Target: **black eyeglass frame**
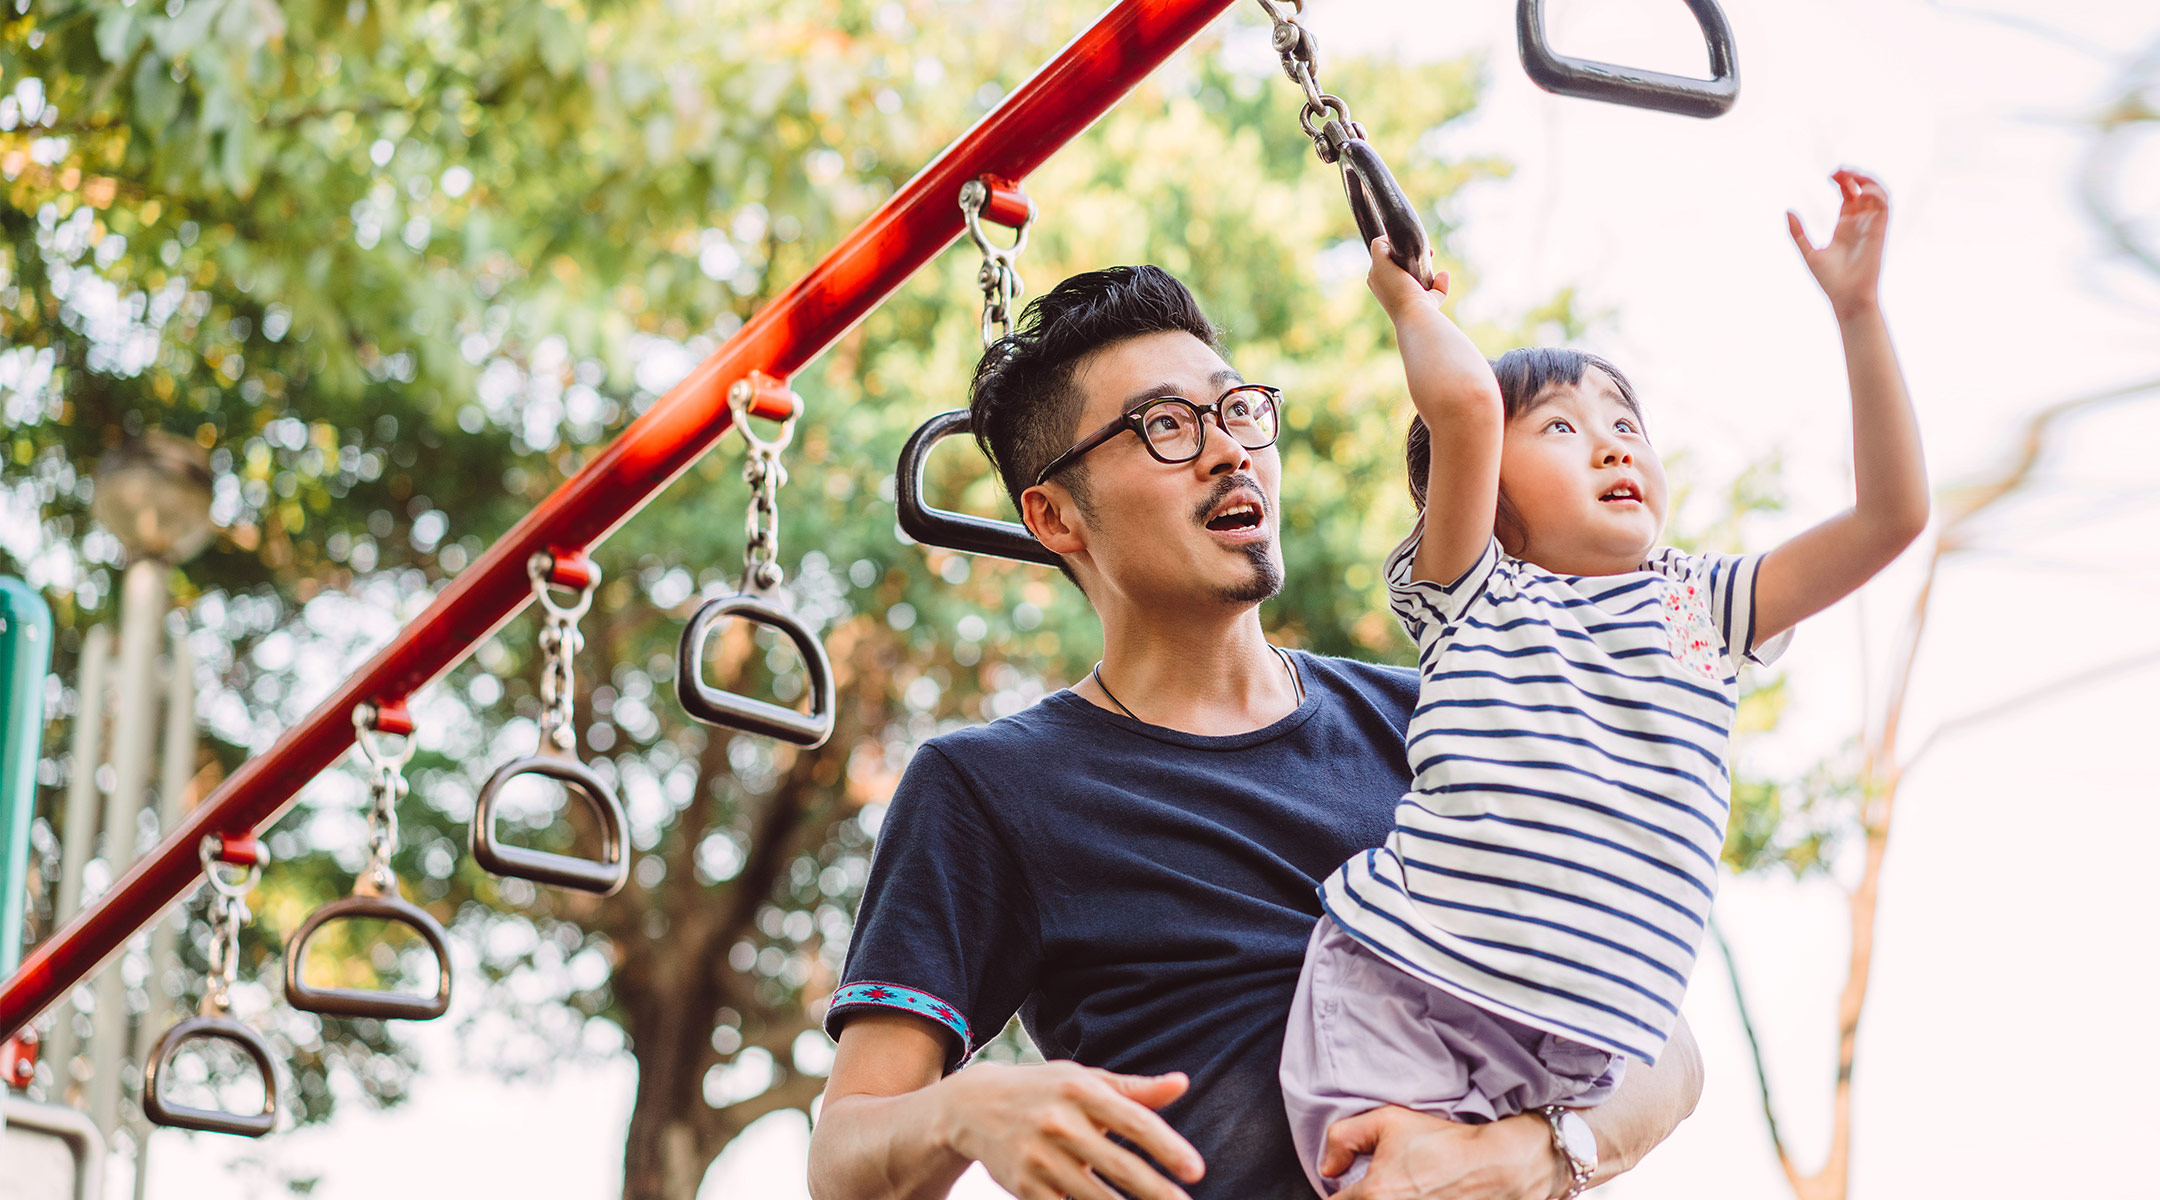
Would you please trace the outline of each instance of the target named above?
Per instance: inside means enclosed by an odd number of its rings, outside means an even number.
[[[1167,466],[1193,461],[1205,453],[1207,437],[1205,429],[1207,417],[1212,416],[1225,435],[1245,450],[1260,450],[1272,445],[1279,439],[1283,406],[1282,390],[1268,385],[1246,383],[1228,389],[1212,403],[1203,406],[1180,396],[1155,397],[1130,410],[1074,445],[1043,468],[1034,483],[1039,486],[1087,453],[1127,430],[1137,433],[1151,457]],[[1172,458],[1159,450],[1145,432],[1145,414],[1164,404],[1179,404],[1192,411],[1202,435],[1191,455]],[[1222,403],[1239,392],[1258,392],[1264,395],[1276,411],[1275,432],[1267,441],[1255,446],[1243,444],[1230,432],[1222,415]]]

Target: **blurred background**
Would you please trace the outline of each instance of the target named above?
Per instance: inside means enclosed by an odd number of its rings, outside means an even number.
[[[1920,412],[1939,502],[1930,536],[1749,683],[1719,933],[1687,1000],[1710,1076],[1695,1117],[1611,1194],[1626,1197],[2141,1194],[2132,1146],[2160,1104],[2124,1074],[2156,972],[2148,848],[2160,833],[2148,753],[2160,635],[2148,621],[2160,558],[2160,13],[2140,2],[1728,1],[1744,83],[1734,112],[1710,123],[1550,97],[1522,76],[1504,0],[1312,0],[1323,69],[1424,211],[1456,282],[1454,312],[1487,350],[1564,341],[1606,353],[1634,377],[1682,498],[1670,536],[1686,545],[1760,549],[1850,502],[1848,408],[1835,325],[1784,232],[1787,207],[1827,238],[1840,163],[1878,172],[1894,196],[1884,299]],[[250,0],[16,1],[0,13],[0,571],[37,589],[55,618],[24,905],[33,944],[390,637],[489,544],[1098,12],[1090,0],[519,0],[491,5]],[[819,1031],[886,798],[915,745],[942,730],[1010,714],[1083,674],[1099,647],[1084,601],[1048,572],[902,544],[890,506],[898,445],[922,418],[960,404],[978,351],[976,256],[963,242],[793,381],[808,404],[781,499],[790,594],[829,645],[848,708],[831,744],[807,753],[690,724],[670,695],[674,640],[690,611],[736,578],[746,492],[730,440],[594,552],[604,570],[577,669],[583,754],[621,791],[630,819],[632,883],[605,900],[492,879],[462,853],[479,782],[536,741],[538,619],[521,615],[413,704],[421,725],[397,864],[408,894],[449,927],[456,1002],[431,1025],[311,1017],[282,1004],[280,946],[365,863],[364,776],[349,762],[313,781],[265,839],[277,858],[252,898],[235,1007],[272,1038],[287,1075],[281,1131],[258,1142],[147,1128],[136,1105],[143,1047],[200,993],[210,932],[195,898],[50,1012],[30,1099],[86,1107],[105,1129],[110,1196],[365,1196],[391,1188],[647,1198],[794,1196],[831,1046]],[[1290,585],[1262,614],[1278,642],[1379,661],[1408,661],[1375,569],[1404,527],[1401,374],[1332,170],[1313,160],[1257,7],[1241,4],[1026,182],[1042,216],[1020,267],[1035,292],[1082,268],[1151,260],[1183,276],[1228,331],[1231,361],[1288,393],[1284,501]],[[1678,0],[1553,0],[1561,51],[1699,75],[1700,39]],[[347,933],[317,943],[326,981],[432,986],[419,946]],[[786,654],[741,635],[715,661],[745,688],[799,689]],[[977,512],[1003,505],[980,465],[956,451],[937,459],[938,491]],[[181,1075],[188,1094],[237,1100],[210,1062]],[[567,837],[535,806],[525,836]],[[1031,1054],[1015,1029],[990,1054]]]

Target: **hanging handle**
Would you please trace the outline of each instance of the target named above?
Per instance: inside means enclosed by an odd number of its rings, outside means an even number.
[[[678,701],[689,716],[702,723],[762,735],[807,748],[819,747],[830,737],[834,724],[832,667],[822,644],[791,612],[756,592],[742,592],[709,601],[700,607],[685,628],[679,645],[676,678]],[[747,619],[780,631],[795,646],[810,682],[811,706],[809,713],[713,687],[703,677],[704,648],[716,625],[731,617]]]
[[[1433,285],[1429,238],[1420,218],[1376,149],[1358,135],[1342,141],[1339,162],[1349,203],[1365,246],[1384,234],[1389,240],[1391,260],[1429,290]]]
[[[150,1121],[161,1126],[258,1138],[272,1131],[276,1120],[277,1084],[269,1046],[262,1036],[250,1027],[230,1017],[201,1015],[179,1020],[162,1034],[148,1057],[143,1083],[142,1110]],[[160,1078],[183,1043],[194,1038],[231,1042],[244,1050],[257,1065],[263,1084],[263,1111],[255,1114],[234,1113],[167,1103],[159,1091]]]
[[[1056,567],[1062,561],[1017,523],[953,512],[932,507],[923,496],[924,465],[937,443],[947,437],[971,433],[969,412],[956,410],[934,416],[917,430],[904,445],[897,472],[896,489],[897,520],[904,533],[917,542],[946,549]]]
[[[1716,0],[1685,0],[1703,34],[1713,78],[1705,80],[1555,54],[1545,34],[1544,0],[1518,0],[1517,19],[1519,49],[1525,71],[1538,86],[1560,95],[1707,119],[1729,112],[1737,97],[1739,82],[1732,30]]]
[[[425,1020],[442,1016],[447,1011],[451,990],[452,974],[443,927],[425,910],[396,896],[355,895],[324,905],[309,916],[296,931],[286,946],[285,994],[294,1009],[326,1015],[386,1019]],[[377,919],[403,924],[418,932],[438,961],[438,985],[433,996],[357,988],[314,988],[303,982],[308,940],[324,925],[339,919]]]
[[[624,813],[617,795],[589,767],[572,758],[544,755],[515,760],[498,769],[482,786],[470,826],[470,849],[475,862],[494,875],[609,896],[621,888],[628,878]],[[498,841],[495,831],[495,809],[506,786],[515,778],[530,774],[552,779],[585,798],[601,825],[602,857],[590,859],[521,847]]]

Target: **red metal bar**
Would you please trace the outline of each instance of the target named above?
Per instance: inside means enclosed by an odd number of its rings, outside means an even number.
[[[260,828],[275,820],[303,784],[333,763],[353,742],[352,710],[361,702],[406,697],[446,671],[524,606],[531,594],[525,563],[536,551],[593,545],[607,536],[713,445],[730,427],[726,388],[752,370],[787,379],[829,347],[963,231],[957,193],[963,182],[987,173],[1021,180],[1218,15],[1234,0],[1122,0],[936,158],[847,238],[444,588],[427,610],[264,754],[250,759],[95,902],[31,952],[0,995],[0,1034],[17,1030],[199,878],[198,842],[205,833]]]

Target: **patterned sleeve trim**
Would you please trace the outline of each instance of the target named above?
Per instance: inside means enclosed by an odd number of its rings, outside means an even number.
[[[850,1008],[881,1007],[913,1013],[940,1023],[958,1036],[962,1056],[974,1048],[966,1020],[952,1007],[930,993],[898,985],[872,981],[860,981],[840,987],[832,996],[828,1010],[829,1017]]]

